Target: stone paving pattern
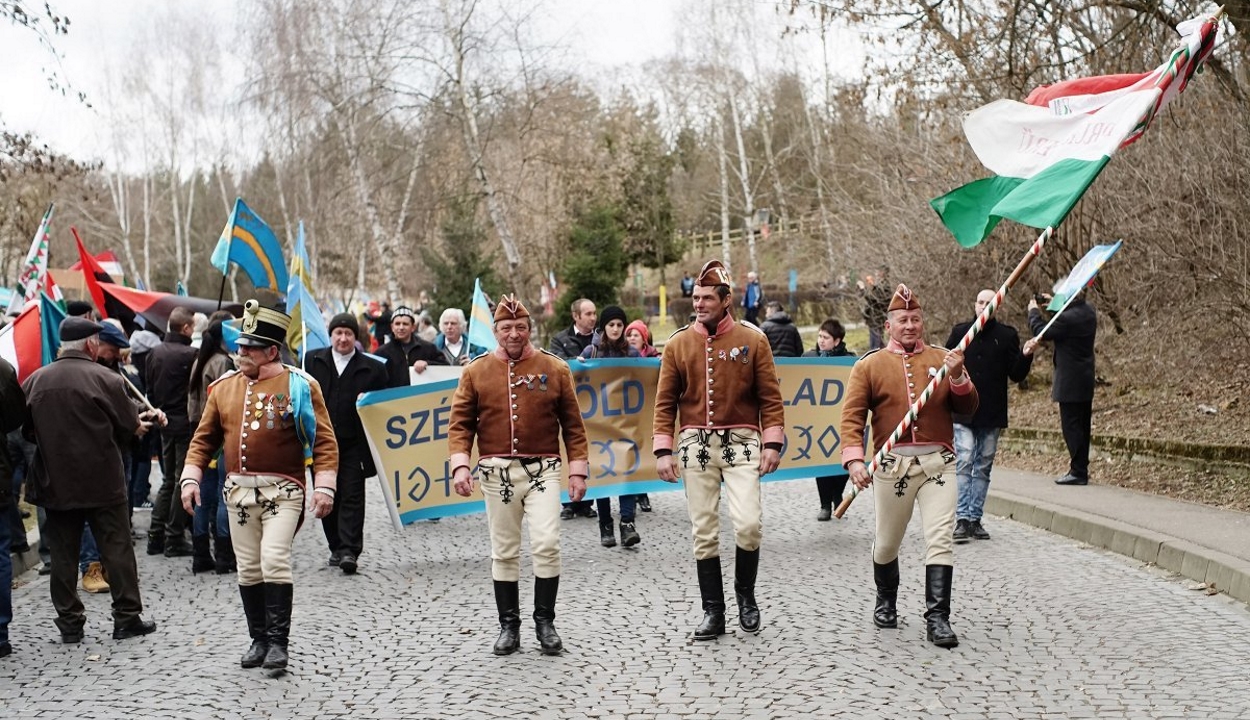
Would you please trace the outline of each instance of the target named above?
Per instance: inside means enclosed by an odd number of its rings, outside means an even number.
[[[151,637],[113,642],[108,595],[83,595],[90,616],[82,645],[59,645],[45,578],[26,572],[14,594],[13,656],[0,661],[0,707],[4,718],[487,718],[496,717],[642,719],[835,717],[892,718],[1239,718],[1250,716],[1250,612],[1244,604],[1188,589],[1190,583],[1137,562],[1010,521],[986,518],[994,539],[957,546],[953,623],[962,645],[948,652],[924,641],[922,546],[917,532],[910,533],[903,549],[899,629],[881,631],[871,625],[871,497],[863,496],[841,522],[817,523],[816,490],[809,480],[764,485],[765,533],[758,588],[765,626],[758,637],[736,631],[714,642],[694,643],[689,636],[700,615],[684,500],[679,492],[652,495],[655,512],[637,518],[644,542],[634,550],[600,548],[594,520],[564,520],[564,570],[556,625],[568,649],[560,658],[540,655],[529,615],[533,583],[522,580],[522,652],[502,659],[489,654],[496,632],[484,516],[466,516],[392,530],[376,485],[370,486],[365,553],[356,577],[328,567],[321,528],[310,522],[297,537],[291,673],[275,680],[237,665],[248,642],[233,576],[190,575],[190,560],[138,555],[145,615],[160,625]],[[727,594],[732,599],[732,534],[724,517],[721,535]]]

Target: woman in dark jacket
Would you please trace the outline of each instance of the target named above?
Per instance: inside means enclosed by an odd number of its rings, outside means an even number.
[[[821,324],[818,332],[816,349],[805,352],[802,357],[854,357],[854,354],[847,350],[844,342],[845,329],[837,319],[828,319]],[[816,477],[821,509],[817,517],[817,521],[830,521],[834,504],[840,503],[848,479],[847,475]]]
[[[605,307],[599,316],[599,324],[591,343],[577,359],[584,360],[597,358],[640,358],[638,350],[631,346],[625,338],[626,314],[622,308],[613,305]],[[619,498],[621,517],[621,544],[625,547],[632,547],[641,541],[634,524],[637,495],[624,495]],[[605,497],[596,499],[602,546],[613,547],[617,544],[612,518],[610,498]]]

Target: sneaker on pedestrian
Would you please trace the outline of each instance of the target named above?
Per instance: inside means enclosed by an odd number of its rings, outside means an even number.
[[[586,518],[596,518],[599,516],[594,508],[595,507],[587,506],[580,511],[580,516]]]
[[[972,520],[969,524],[969,531],[973,538],[980,540],[989,540],[991,537],[989,533],[984,528],[980,520]]]
[[[816,519],[821,522],[830,521],[832,516],[832,509],[831,505],[822,505],[820,510]]]
[[[88,565],[87,569],[83,574],[81,583],[84,591],[91,593],[102,593],[109,592],[110,587],[104,575],[102,566],[100,562],[93,562]]]
[[[637,503],[638,508],[640,511],[649,513],[652,512],[652,507],[649,498],[645,493],[638,496]]]
[[[153,508],[153,502],[149,500],[145,500],[135,509],[141,511],[151,511]]]
[[[342,552],[339,550],[335,550],[330,554],[328,561],[328,566],[333,567],[339,567],[342,559]]]
[[[52,568],[50,562],[42,562],[38,569],[38,575],[43,576],[47,576],[51,574]]]
[[[560,514],[560,518],[565,520],[572,519],[575,515],[573,508],[567,506],[562,509]]]
[[[969,540],[970,530],[970,520],[959,518],[957,521],[956,526],[953,532],[953,540],[958,543],[964,543]]]

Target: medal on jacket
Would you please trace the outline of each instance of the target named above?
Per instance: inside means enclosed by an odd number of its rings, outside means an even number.
[[[729,352],[729,356],[731,360],[735,360],[739,357],[740,349],[734,346]]]
[[[741,361],[744,365],[748,363],[748,355],[749,347],[745,344],[741,349],[741,353],[740,357]]]
[[[722,349],[718,351],[718,355],[719,359],[723,361],[727,359],[727,355],[725,350]]]
[[[547,375],[542,373],[539,377],[539,387],[540,391],[545,392],[547,391]]]

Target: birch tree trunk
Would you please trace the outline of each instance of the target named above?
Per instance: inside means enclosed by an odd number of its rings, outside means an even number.
[[[759,269],[756,252],[755,235],[753,225],[755,210],[753,194],[750,184],[749,167],[741,124],[741,119],[738,105],[737,94],[732,88],[726,87],[729,103],[739,161],[739,176],[744,199],[744,233],[748,247],[749,263],[751,271],[758,273]]]
[[[725,148],[725,134],[723,118],[717,112],[715,121],[716,147],[718,166],[720,202],[722,260],[726,267],[732,269],[730,238],[731,221],[730,217],[728,163],[727,152]]]
[[[354,118],[348,114],[344,117],[332,119],[344,143],[350,172],[357,196],[363,208],[379,258],[379,265],[382,271],[389,301],[396,306],[402,302],[402,292],[395,266],[395,238],[387,234],[382,224],[379,211],[369,185],[363,165]]]

